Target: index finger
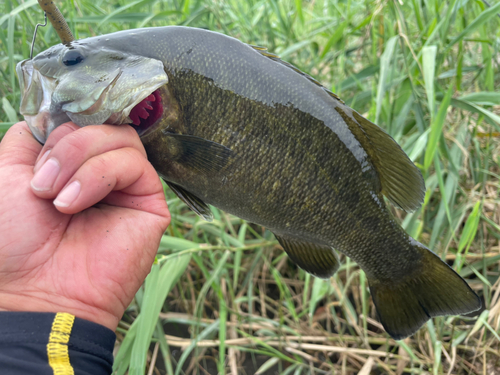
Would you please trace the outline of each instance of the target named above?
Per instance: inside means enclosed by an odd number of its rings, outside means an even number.
[[[79,168],[88,160],[96,156],[115,150],[125,148],[131,148],[136,150],[147,160],[146,152],[136,131],[131,126],[101,125],[87,126],[80,128],[70,123],[59,126],[51,133],[41,153],[41,157],[35,167],[35,175],[32,181],[32,186],[38,196],[45,199],[54,198]]]
[[[121,125],[97,125],[87,126],[82,128],[72,122],[68,122],[59,126],[51,132],[38,157],[36,166],[34,172],[38,170],[41,165],[38,161],[58,144],[63,138],[67,144],[65,149],[71,154],[76,150],[85,150],[90,156],[98,153],[96,148],[100,148],[100,152],[104,152],[109,151],[115,148],[126,147],[131,147],[136,148],[146,156],[144,148],[138,136],[131,126]],[[100,140],[107,138],[107,147],[102,147]],[[69,137],[66,137],[77,130],[81,131]],[[82,130],[85,135],[81,136]]]

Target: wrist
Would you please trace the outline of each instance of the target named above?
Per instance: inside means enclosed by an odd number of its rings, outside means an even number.
[[[68,313],[26,312],[2,312],[0,314],[0,341],[1,353],[0,357],[2,368],[1,373],[30,374],[80,374],[107,375],[112,374],[113,352],[116,336],[114,332],[103,326],[74,316]]]
[[[61,312],[65,312],[73,315],[76,317],[90,321],[104,326],[115,332],[120,318],[110,312],[98,308],[94,306],[90,306],[78,301],[70,300],[64,297],[56,295],[51,295],[47,293],[13,293],[4,291],[0,291],[0,311],[31,312],[50,312],[54,313]]]

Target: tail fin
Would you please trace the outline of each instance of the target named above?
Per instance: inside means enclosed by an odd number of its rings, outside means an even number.
[[[381,322],[387,332],[392,337],[397,340],[405,338],[416,332],[431,317],[443,315],[456,315],[469,313],[480,309],[482,304],[479,298],[462,278],[436,255],[424,246],[415,241],[415,245],[423,255],[421,267],[416,268],[414,274],[410,275],[401,282],[382,282],[375,279],[369,280],[371,294]]]

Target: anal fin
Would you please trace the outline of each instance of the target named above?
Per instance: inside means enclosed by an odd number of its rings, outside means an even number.
[[[187,191],[181,187],[171,182],[165,180],[166,183],[175,194],[193,211],[198,215],[205,220],[210,222],[213,221],[213,215],[210,209],[207,204],[197,197],[191,193]]]
[[[331,247],[281,236],[274,234],[292,261],[305,271],[317,277],[326,279],[332,276],[339,268],[339,260],[337,255]]]

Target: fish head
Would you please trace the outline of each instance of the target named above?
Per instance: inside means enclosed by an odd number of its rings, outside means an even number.
[[[87,43],[83,40],[54,46],[39,54],[31,60],[20,61],[16,68],[21,90],[21,101],[20,112],[25,118],[35,138],[43,144],[54,129],[65,122],[72,121],[79,126],[106,124],[129,124],[142,125],[137,128],[139,135],[145,135],[162,114],[160,98],[157,90],[169,82],[162,61],[147,57],[100,46],[95,43]]]

